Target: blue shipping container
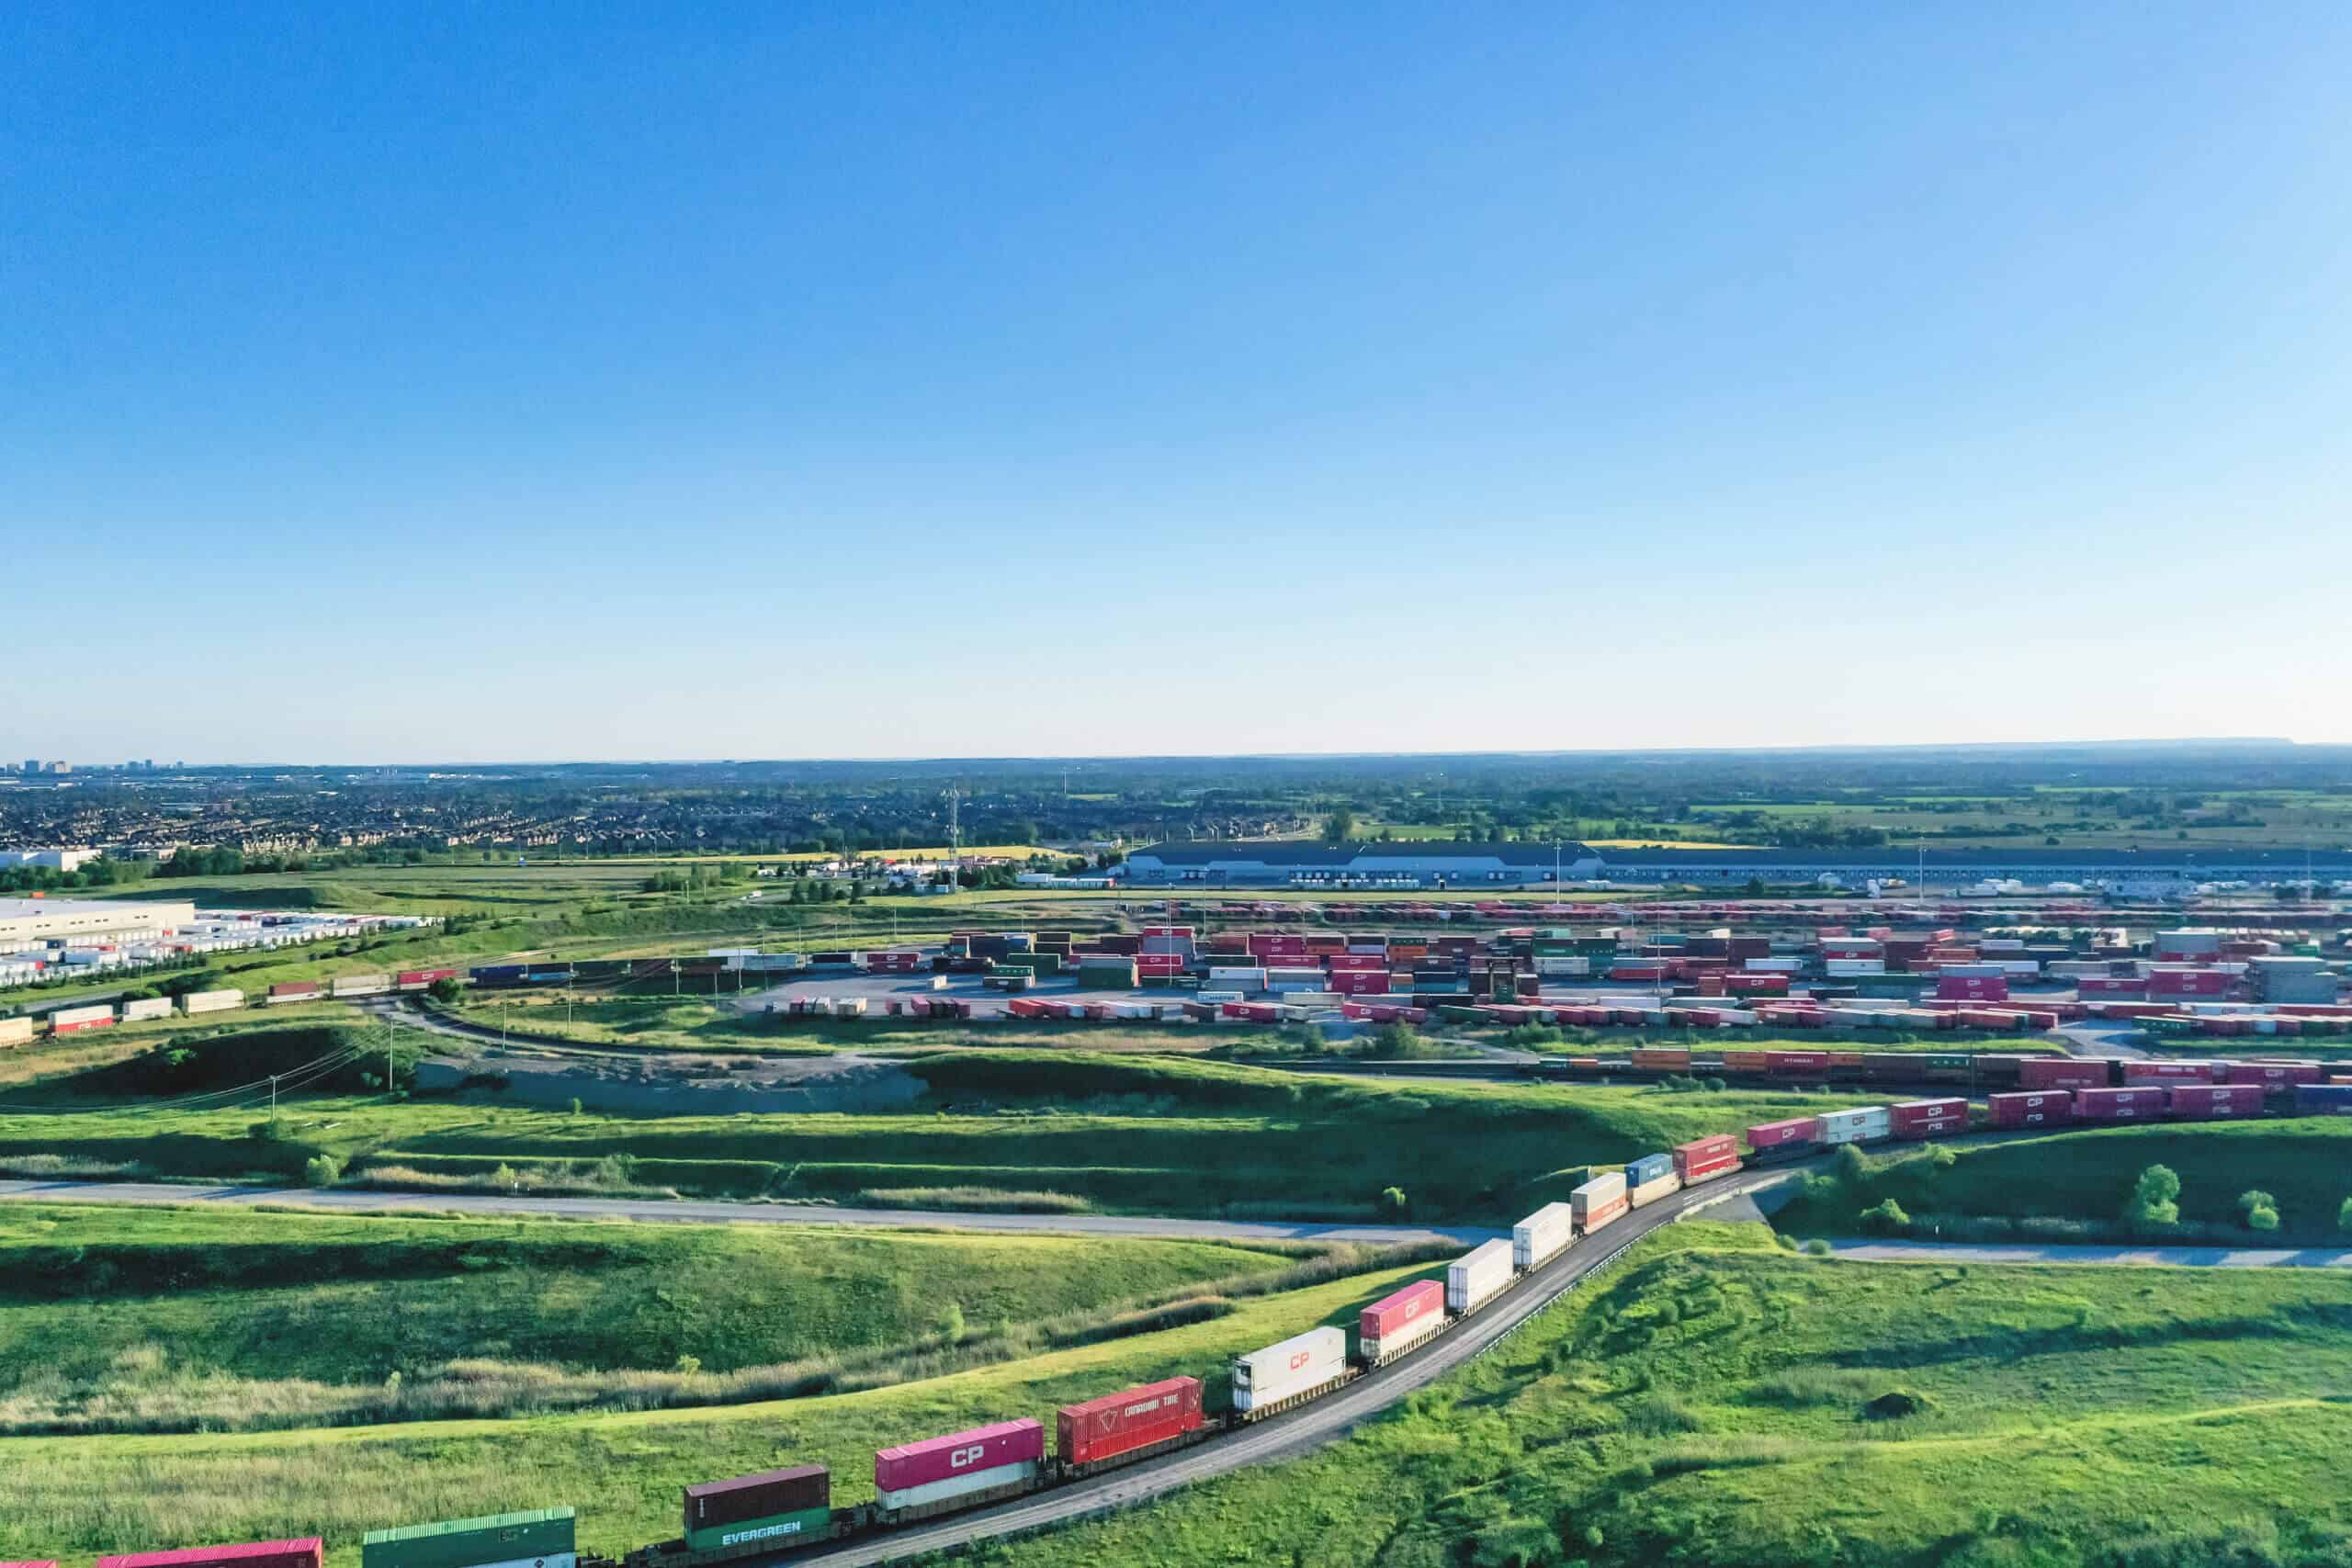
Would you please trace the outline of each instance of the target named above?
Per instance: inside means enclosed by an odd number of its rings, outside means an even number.
[[[2296,1087],[2296,1111],[2301,1114],[2352,1115],[2352,1085],[2308,1084]]]
[[[523,976],[526,967],[519,964],[473,967],[469,972],[470,976],[476,983],[499,983],[515,980]]]
[[[572,971],[567,966],[528,968],[522,977],[528,982],[560,982],[571,980]]]
[[[1661,1153],[1640,1157],[1623,1167],[1624,1179],[1629,1186],[1639,1187],[1673,1172],[1673,1163],[1671,1155]]]

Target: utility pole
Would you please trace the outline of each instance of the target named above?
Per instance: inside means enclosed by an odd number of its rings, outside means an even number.
[[[277,1101],[279,1075],[272,1074],[270,1077],[271,1097],[270,1109],[270,1121],[274,1124],[277,1118]]]

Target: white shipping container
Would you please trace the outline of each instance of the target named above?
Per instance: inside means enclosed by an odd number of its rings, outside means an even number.
[[[1266,982],[1266,970],[1258,967],[1212,966],[1206,971],[1209,982],[1224,986],[1238,987],[1251,991],[1262,989]]]
[[[1536,956],[1532,961],[1534,972],[1540,976],[1585,976],[1590,974],[1590,961],[1586,956]]]
[[[1630,1189],[1627,1194],[1629,1207],[1636,1208],[1671,1195],[1681,1188],[1681,1179],[1669,1169],[1664,1174],[1649,1181]]]
[[[243,994],[239,990],[224,989],[185,994],[180,999],[181,1010],[188,1015],[239,1009],[244,1004]]]
[[[169,998],[130,999],[122,1004],[121,1020],[126,1022],[172,1017],[173,1004]]]
[[[833,1003],[833,1017],[864,1016],[867,1011],[868,998],[863,997],[837,998]]]
[[[1245,993],[1238,989],[1215,989],[1204,987],[1195,992],[1196,999],[1204,1004],[1212,1003],[1239,1002],[1245,999]]]
[[[1510,1284],[1513,1277],[1513,1243],[1498,1238],[1483,1244],[1447,1267],[1446,1295],[1448,1311],[1464,1314],[1478,1308]]]
[[[1342,1329],[1323,1325],[1235,1359],[1231,1367],[1232,1407],[1244,1413],[1264,1408],[1344,1376],[1348,1337]]]
[[[1745,962],[1745,969],[1750,973],[1782,974],[1795,974],[1803,969],[1803,961],[1793,958],[1764,957],[1751,957]]]
[[[1881,958],[1832,958],[1825,961],[1826,973],[1831,976],[1886,974],[1884,959]]]
[[[878,1506],[888,1510],[912,1507],[1017,1484],[1027,1484],[1036,1479],[1040,1461],[1030,1460],[951,1476],[915,1486],[878,1493]]]
[[[101,1021],[111,1021],[115,1016],[113,1008],[109,1003],[62,1009],[53,1011],[50,1016],[53,1029],[67,1029]]]
[[[0,1046],[11,1046],[28,1043],[32,1040],[34,1021],[28,1017],[0,1019]]]
[[[330,983],[331,994],[335,997],[364,996],[386,993],[391,988],[390,978],[382,974],[339,976],[333,978]]]
[[[1573,1214],[1567,1203],[1553,1201],[1517,1224],[1512,1232],[1513,1266],[1526,1271],[1541,1266],[1573,1240]]]
[[[1891,1136],[1891,1114],[1886,1107],[1866,1107],[1822,1112],[1817,1118],[1821,1129],[1820,1141],[1826,1145],[1880,1141]]]
[[[1623,1213],[1627,1206],[1625,1179],[1622,1171],[1611,1171],[1594,1178],[1572,1190],[1569,1201],[1576,1224],[1579,1229],[1588,1233]]]

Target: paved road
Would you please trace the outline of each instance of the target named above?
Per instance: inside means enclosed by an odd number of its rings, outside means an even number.
[[[1842,1240],[1830,1243],[1836,1258],[1879,1262],[2114,1265],[2208,1268],[2305,1268],[2352,1269],[2352,1249],[2301,1249],[2203,1247],[2137,1247],[2079,1245],[1986,1245]]]
[[[428,1210],[488,1215],[530,1214],[694,1224],[738,1223],[886,1228],[942,1227],[973,1231],[1071,1234],[1161,1238],[1399,1245],[1442,1241],[1468,1247],[1508,1233],[1486,1229],[1317,1223],[1241,1222],[1143,1216],[1019,1214],[873,1209],[674,1200],[634,1200],[369,1190],[354,1189],[313,1190],[159,1183],[0,1180],[0,1200],[134,1204],[291,1205],[344,1213]]]
[[[1581,1242],[1466,1323],[1445,1332],[1425,1348],[1297,1410],[1229,1436],[1103,1476],[951,1519],[857,1539],[834,1549],[805,1550],[758,1563],[758,1567],[821,1562],[832,1568],[857,1568],[956,1548],[985,1539],[1025,1532],[1146,1501],[1239,1468],[1287,1461],[1343,1437],[1369,1418],[1464,1364],[1607,1264],[1637,1239],[1682,1216],[1786,1178],[1784,1170],[1736,1176],[1647,1206],[1609,1230],[1609,1238]]]

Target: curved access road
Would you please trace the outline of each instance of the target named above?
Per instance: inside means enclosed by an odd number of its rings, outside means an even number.
[[[2242,1269],[2263,1268],[2352,1269],[2352,1248],[2292,1248],[1947,1243],[1836,1240],[1829,1242],[1833,1257],[1860,1261],[1894,1262],[2136,1266]]]
[[[959,1548],[988,1539],[1032,1531],[1151,1499],[1235,1470],[1293,1459],[1345,1436],[1360,1424],[1475,1359],[1571,1290],[1614,1261],[1633,1242],[1692,1213],[1739,1197],[1785,1176],[1785,1170],[1738,1175],[1652,1203],[1609,1228],[1602,1237],[1578,1243],[1479,1313],[1389,1367],[1368,1373],[1336,1392],[1269,1421],[1133,1467],[977,1512],[922,1525],[861,1537],[833,1548],[807,1550],[753,1563],[753,1568],[821,1562],[834,1568],[857,1568]]]
[[[658,1199],[582,1198],[350,1189],[278,1189],[249,1186],[0,1179],[0,1200],[81,1203],[303,1207],[338,1213],[432,1212],[485,1215],[535,1215],[688,1224],[752,1224],[886,1228],[949,1228],[967,1231],[1047,1233],[1175,1239],[1397,1246],[1441,1242],[1469,1247],[1510,1233],[1476,1228],[1306,1222],[1248,1222],[1146,1216],[949,1212]]]

